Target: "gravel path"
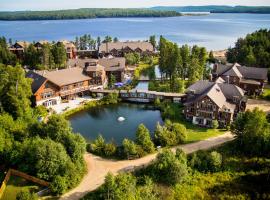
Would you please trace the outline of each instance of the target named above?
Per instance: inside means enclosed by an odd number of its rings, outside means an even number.
[[[267,113],[270,113],[270,101],[263,100],[253,99],[248,99],[247,106],[246,110],[247,109],[253,110],[256,106],[257,107]]]
[[[89,192],[94,190],[103,184],[105,176],[109,172],[116,174],[122,171],[127,171],[143,167],[148,164],[155,159],[157,153],[149,155],[139,159],[133,160],[126,160],[122,161],[105,159],[102,158],[89,153],[87,153],[84,158],[87,164],[88,171],[79,185],[75,188],[62,196],[59,200],[78,200]],[[219,145],[234,139],[233,135],[229,132],[227,132],[219,136],[210,138],[205,140],[193,143],[182,145],[172,148],[173,151],[180,147],[187,153],[191,153],[200,150],[208,149]]]

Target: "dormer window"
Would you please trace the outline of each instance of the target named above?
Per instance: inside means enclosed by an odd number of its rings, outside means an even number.
[[[238,102],[239,98],[239,96],[233,96],[233,102],[236,103]]]

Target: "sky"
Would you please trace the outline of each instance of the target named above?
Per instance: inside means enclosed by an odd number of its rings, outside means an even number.
[[[0,0],[0,10],[3,11],[26,10],[51,10],[60,9],[83,8],[127,8],[137,8],[157,6],[176,6],[199,5],[236,5],[259,6],[270,6],[270,0]]]

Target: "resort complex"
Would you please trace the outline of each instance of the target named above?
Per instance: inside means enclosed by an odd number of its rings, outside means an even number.
[[[110,42],[102,43],[98,48],[98,55],[101,57],[91,58],[85,57],[81,58],[76,54],[78,50],[72,42],[64,40],[55,44],[63,44],[67,57],[66,67],[64,69],[42,70],[27,70],[26,77],[33,79],[32,86],[32,90],[36,106],[41,105],[47,107],[51,107],[80,97],[96,95],[101,96],[105,96],[111,93],[117,93],[119,98],[126,101],[145,102],[153,102],[158,99],[162,101],[167,100],[180,103],[184,106],[183,113],[186,119],[197,125],[207,127],[213,127],[213,121],[218,121],[220,127],[227,127],[237,118],[238,114],[246,110],[248,95],[258,95],[262,94],[264,87],[267,82],[267,69],[242,66],[236,63],[223,65],[218,63],[213,65],[210,76],[210,80],[200,80],[190,85],[186,90],[179,94],[144,90],[133,88],[126,90],[125,86],[132,82],[133,74],[129,70],[129,66],[126,61],[125,55],[131,53],[152,56],[154,52],[153,46],[147,42]],[[10,51],[14,53],[19,57],[30,44],[27,42],[17,42],[10,47]],[[38,51],[42,50],[44,44],[48,44],[48,41],[40,41],[34,44]],[[114,85],[109,85],[112,81]],[[135,65],[135,69],[139,67]]]
[[[235,20],[240,32],[236,33],[241,35],[241,28],[249,31],[249,25],[258,19],[269,25],[269,22],[260,16],[253,20],[254,14],[250,15],[250,23],[242,23],[247,15],[239,20],[240,14],[224,16],[210,13],[184,14],[178,12],[178,7],[168,8],[157,7],[144,9],[80,9],[52,11],[39,11],[0,12],[0,19],[38,20],[26,22],[25,31],[33,24],[51,30],[51,37],[46,37],[46,31],[40,28],[41,34],[27,33],[34,39],[47,39],[29,42],[22,31],[20,37],[9,39],[0,36],[0,200],[29,200],[48,199],[71,200],[169,200],[270,199],[270,59],[270,30],[262,29],[238,39],[233,47],[220,48],[221,41],[213,37],[212,46],[207,46],[206,34],[209,28],[205,24],[210,24],[214,33],[218,30],[218,39],[228,37],[225,33],[231,21]],[[109,35],[113,29],[118,37],[121,32],[129,35],[119,39]],[[101,32],[87,32],[80,36],[74,35],[79,31],[101,29]],[[197,23],[203,27],[196,26],[195,32],[188,32],[193,23]],[[211,9],[215,10],[216,6],[195,7],[200,10]],[[182,31],[172,31],[178,26],[189,34],[185,36]],[[153,34],[144,39],[148,27]],[[134,19],[118,19],[126,16],[141,17]],[[0,21],[0,27],[9,27],[9,22],[4,23]],[[223,23],[223,17],[227,25],[219,29],[219,23]],[[113,19],[94,19],[113,15]],[[246,9],[232,7],[230,11]],[[259,8],[260,12],[265,12],[269,9]],[[66,18],[78,20],[59,21]],[[63,30],[53,33],[60,26]],[[156,16],[146,20],[145,16]],[[13,24],[22,24],[19,20]],[[167,17],[176,18],[170,21]],[[155,32],[161,28],[160,34]]]

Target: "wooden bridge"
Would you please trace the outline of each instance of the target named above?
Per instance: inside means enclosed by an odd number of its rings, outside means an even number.
[[[186,98],[186,94],[176,93],[172,93],[160,92],[144,90],[135,90],[137,89],[129,90],[95,90],[93,89],[89,91],[92,93],[101,94],[105,95],[111,93],[115,93],[119,94],[119,97],[124,100],[138,102],[152,102],[157,98],[161,100],[168,99],[174,102],[183,102]]]

